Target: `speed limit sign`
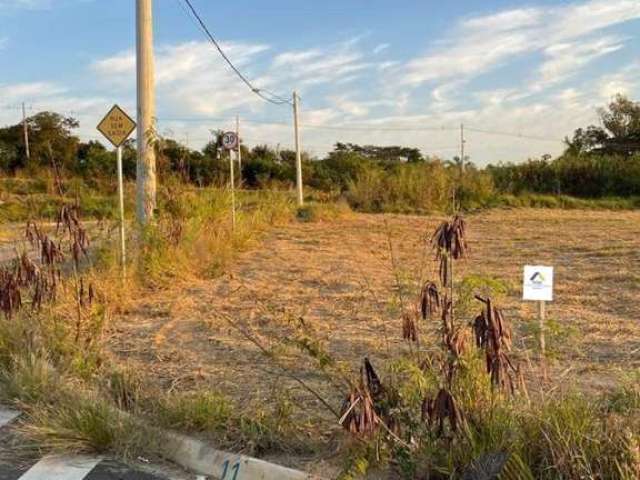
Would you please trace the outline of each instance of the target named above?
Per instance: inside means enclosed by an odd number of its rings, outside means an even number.
[[[225,149],[230,150],[237,148],[238,144],[238,138],[235,132],[225,132],[222,137],[222,144]]]

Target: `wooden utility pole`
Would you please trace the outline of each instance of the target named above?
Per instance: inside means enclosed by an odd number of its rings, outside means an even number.
[[[23,125],[24,139],[25,148],[25,152],[27,160],[30,159],[30,152],[29,141],[28,128],[26,114],[25,104],[26,103],[22,102]]]
[[[155,128],[154,122],[155,112],[155,92],[153,42],[153,33],[152,0],[136,0],[137,44],[137,144],[138,155],[136,174],[136,209],[138,221],[144,226],[152,220],[156,206],[156,163],[154,146]]]
[[[293,105],[294,127],[295,138],[296,160],[296,180],[298,203],[299,206],[303,206],[304,200],[303,196],[302,173],[302,169],[300,145],[299,126],[299,118],[298,95],[294,90],[293,95]]]
[[[238,143],[237,152],[238,165],[239,175],[239,188],[242,188],[242,160],[241,149],[240,132],[240,128],[239,115],[236,115],[236,134]]]

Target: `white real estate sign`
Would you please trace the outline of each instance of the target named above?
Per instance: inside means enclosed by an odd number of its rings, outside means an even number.
[[[527,265],[524,267],[523,288],[523,300],[540,301],[553,301],[553,267],[547,266],[535,266]]]

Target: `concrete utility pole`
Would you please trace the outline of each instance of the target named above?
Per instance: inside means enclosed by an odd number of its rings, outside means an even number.
[[[464,173],[464,169],[465,149],[464,126],[463,123],[461,123],[460,126],[460,157],[461,163],[460,168],[461,174]]]
[[[299,206],[303,206],[304,200],[303,195],[302,172],[299,129],[299,120],[298,95],[294,90],[293,95],[293,106],[294,126],[295,138],[296,160],[296,180],[298,203]]]
[[[27,160],[28,159],[30,159],[30,152],[29,141],[28,128],[26,114],[25,104],[26,103],[22,102],[23,125],[24,137],[25,151]]]
[[[232,218],[232,231],[235,231],[236,225],[236,212],[235,189],[235,176],[234,167],[233,150],[228,150],[229,157],[230,175],[230,188],[231,196]],[[239,139],[238,141],[238,152],[239,150]]]
[[[138,221],[143,225],[147,224],[152,220],[156,206],[156,162],[153,141],[155,134],[154,118],[155,114],[155,92],[153,42],[152,0],[136,0],[137,40],[137,142],[138,155],[136,174],[136,209]]]

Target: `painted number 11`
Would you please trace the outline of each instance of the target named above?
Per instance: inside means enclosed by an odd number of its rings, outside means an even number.
[[[234,464],[230,467],[230,463],[229,460],[225,460],[223,464],[223,470],[221,480],[237,480],[238,475],[240,467],[240,463],[239,461]],[[229,474],[229,476],[226,475]]]

